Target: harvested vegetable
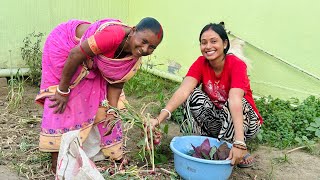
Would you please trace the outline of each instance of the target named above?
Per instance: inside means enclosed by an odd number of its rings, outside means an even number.
[[[202,143],[200,146],[196,147],[195,146],[191,144],[191,146],[194,148],[188,154],[194,157],[203,159],[212,160],[226,160],[229,155],[230,149],[227,144],[226,142],[225,142],[218,147],[220,148],[218,148],[215,146],[210,147],[210,143],[208,138],[206,138]]]

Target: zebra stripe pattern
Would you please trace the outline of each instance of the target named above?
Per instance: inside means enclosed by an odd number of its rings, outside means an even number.
[[[182,133],[187,134],[195,134],[207,136],[225,140],[231,142],[233,141],[234,133],[234,127],[228,104],[228,100],[225,104],[222,109],[217,109],[210,99],[205,93],[200,90],[196,88],[184,104],[184,120],[181,126]],[[244,130],[244,135],[247,140],[255,136],[259,130],[261,125],[258,117],[249,103],[248,103],[245,98],[242,99],[243,111],[243,116],[244,122],[243,126]]]

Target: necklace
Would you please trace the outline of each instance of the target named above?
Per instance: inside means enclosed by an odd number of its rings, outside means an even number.
[[[116,59],[120,56],[124,49],[125,45],[126,44],[129,37],[129,35],[127,35],[127,37],[124,43],[123,44],[122,48],[118,55],[115,57],[113,58]]]

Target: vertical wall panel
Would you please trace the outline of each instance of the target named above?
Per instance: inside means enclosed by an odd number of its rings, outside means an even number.
[[[210,22],[216,22],[225,21],[227,29],[244,40],[304,70],[313,74],[317,77],[320,77],[320,63],[318,56],[320,37],[318,34],[320,27],[320,23],[316,18],[320,16],[320,12],[316,9],[320,7],[320,1],[315,0],[297,1],[259,0],[252,0],[238,1],[226,0],[222,1],[214,0],[189,1],[181,0],[169,1],[171,0],[151,0],[147,1],[143,0],[131,0],[129,9],[130,21],[136,21],[142,17],[147,16],[154,16],[163,24],[164,32],[164,38],[163,42],[157,49],[152,58],[154,64],[164,63],[165,65],[155,66],[166,73],[170,61],[176,61],[183,66],[176,74],[183,77],[194,60],[200,55],[199,44],[198,38],[202,27]],[[310,95],[320,96],[320,83],[319,79],[313,78],[282,62],[272,56],[265,54],[254,47],[247,45],[245,48],[245,53],[251,60],[253,68],[249,71],[252,84],[253,90],[256,95],[272,95],[275,97],[288,98],[293,97],[304,98]]]
[[[124,0],[94,0],[92,1],[78,0],[4,0],[0,1],[0,21],[3,26],[0,29],[0,68],[10,68],[9,57],[9,49],[12,53],[13,68],[21,67],[25,67],[24,63],[21,58],[20,49],[23,40],[29,33],[36,32],[42,32],[46,35],[57,25],[62,22],[72,19],[82,19],[90,21],[94,21],[103,18],[112,17],[121,19],[125,21],[128,19],[128,1]]]

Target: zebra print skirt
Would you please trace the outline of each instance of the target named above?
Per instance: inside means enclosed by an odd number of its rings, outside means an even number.
[[[183,105],[184,109],[184,120],[181,125],[181,129],[182,133],[187,134],[194,134],[207,136],[225,140],[232,143],[235,132],[232,119],[228,104],[228,100],[225,104],[221,109],[217,108],[207,95],[199,89],[195,89],[191,94]],[[252,107],[244,97],[242,100],[243,110],[243,114],[244,124],[243,124],[245,140],[254,137],[260,129],[260,123],[259,118],[255,112]]]

